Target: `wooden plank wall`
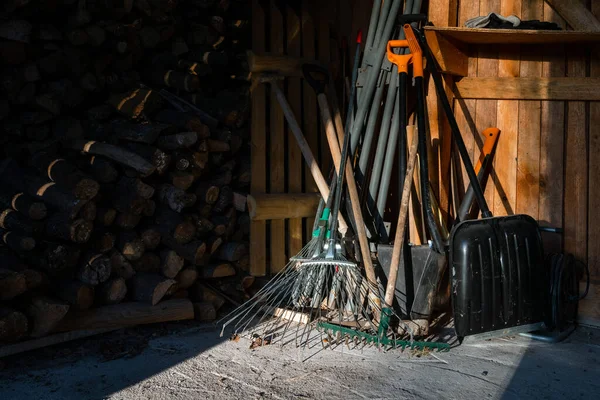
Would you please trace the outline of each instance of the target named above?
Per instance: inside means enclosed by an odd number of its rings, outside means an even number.
[[[600,132],[597,127],[600,123],[600,103],[587,101],[462,100],[455,99],[454,110],[464,139],[474,159],[478,156],[482,144],[481,131],[489,126],[496,126],[502,131],[498,142],[492,175],[486,191],[486,196],[495,215],[526,213],[537,219],[542,226],[564,227],[564,235],[544,234],[544,241],[547,251],[563,250],[574,254],[589,265],[592,281],[591,297],[582,303],[580,315],[583,321],[598,323],[600,316],[597,305],[600,279],[600,214],[596,211],[600,205]],[[591,45],[512,46],[470,46],[468,77],[563,77],[580,78],[600,76],[600,47]],[[450,11],[447,25],[441,22],[446,18],[437,11],[431,12],[437,26],[463,26],[466,20],[495,11],[503,15],[515,14],[524,20],[533,19],[555,22],[564,29],[572,29],[555,10],[542,0],[458,0],[456,21]],[[600,0],[582,2],[600,20]],[[430,11],[447,8],[447,0],[429,0]],[[458,175],[466,182],[464,170]]]
[[[371,5],[364,1],[354,0],[350,3],[343,0],[297,0],[288,2],[276,0],[252,0],[253,14],[253,51],[258,54],[269,53],[316,59],[329,66],[338,80],[341,73],[341,40],[360,27],[366,28]],[[268,193],[300,193],[317,192],[317,188],[305,163],[299,148],[290,131],[277,100],[268,87],[259,85],[252,93],[252,171],[251,194]],[[251,222],[250,271],[253,276],[264,276],[278,272],[284,267],[290,257],[298,253],[304,244],[310,239],[314,218],[295,219]],[[331,163],[327,142],[321,126],[316,97],[312,88],[300,78],[289,78],[280,84],[311,148],[320,165],[324,176],[328,176]],[[349,53],[354,51],[354,45],[350,39]],[[337,86],[342,87],[341,80]]]

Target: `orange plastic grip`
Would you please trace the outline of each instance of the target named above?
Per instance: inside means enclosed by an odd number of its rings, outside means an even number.
[[[401,55],[393,53],[392,48],[409,48],[409,44],[407,40],[392,40],[387,42],[387,57],[390,62],[394,64],[398,67],[398,73],[404,72],[408,74],[408,66],[411,62],[412,58],[412,54]]]
[[[412,56],[413,72],[413,77],[424,77],[423,66],[423,59],[422,50],[410,24],[405,24],[403,27],[406,39],[409,48]]]
[[[475,167],[475,171],[477,175],[482,165],[482,163],[486,156],[491,155],[500,133],[499,129],[494,127],[490,127],[483,131],[483,135],[485,138],[484,145],[482,149],[476,166]]]

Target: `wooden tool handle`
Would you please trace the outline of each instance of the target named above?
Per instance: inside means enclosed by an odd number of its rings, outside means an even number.
[[[403,246],[408,216],[408,208],[413,175],[417,157],[418,135],[414,134],[409,151],[409,155],[406,173],[403,188],[400,208],[400,212],[397,225],[388,278],[385,294],[385,302],[386,306],[391,307],[393,301],[400,260],[401,251]]]
[[[313,155],[309,145],[305,138],[289,104],[283,93],[274,81],[271,85],[273,92],[274,92],[283,111],[289,126],[292,131],[304,157],[305,161],[309,167],[312,175],[323,198],[328,200],[329,196],[329,188],[327,183],[321,172],[319,167]],[[347,231],[348,226],[341,214],[338,217],[340,227],[339,230],[343,237]],[[329,114],[329,119],[331,122],[331,117]],[[338,155],[339,153],[339,144],[338,146]]]
[[[345,173],[352,206],[352,209],[356,223],[357,234],[359,241],[361,253],[366,272],[367,278],[371,286],[376,286],[377,278],[373,266],[363,218],[355,179],[350,160],[346,162],[346,169]],[[343,143],[344,132],[341,127],[337,137],[327,99],[325,94],[319,94],[317,97],[329,145],[336,171],[339,175],[340,162],[341,158],[340,143]],[[372,300],[379,309],[380,301],[378,296],[370,290]]]

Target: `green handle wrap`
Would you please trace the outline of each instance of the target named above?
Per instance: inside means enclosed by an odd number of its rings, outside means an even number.
[[[330,214],[330,209],[328,208],[324,208],[322,215],[319,221],[325,221],[325,227],[326,227],[329,220]],[[318,237],[320,233],[321,227],[320,227],[313,231],[312,238]],[[329,237],[329,231],[327,234],[327,237]]]

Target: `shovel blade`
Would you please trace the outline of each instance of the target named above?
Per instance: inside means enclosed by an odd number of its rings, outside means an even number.
[[[452,284],[452,295],[456,334],[461,337],[535,323],[543,322],[548,289],[546,270],[544,266],[542,242],[537,222],[528,215],[516,215],[465,221],[453,227],[450,240],[450,260]]]

